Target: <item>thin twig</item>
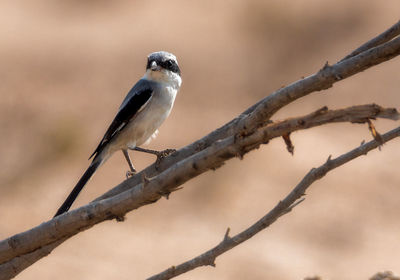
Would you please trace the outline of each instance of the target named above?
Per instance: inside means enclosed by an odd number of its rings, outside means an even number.
[[[159,280],[170,279],[177,276],[201,266],[215,264],[215,259],[222,254],[249,239],[275,222],[278,218],[287,213],[305,199],[300,199],[312,183],[326,175],[330,171],[362,155],[366,155],[370,151],[382,145],[379,141],[373,140],[334,159],[329,159],[320,167],[311,169],[295,188],[267,214],[255,223],[245,230],[230,238],[224,238],[222,242],[213,248],[194,258],[181,264],[172,267],[147,279],[150,280]],[[382,135],[382,141],[385,143],[395,138],[400,136],[400,126]]]
[[[397,23],[392,26],[387,30],[374,38],[365,43],[361,46],[342,59],[341,61],[343,61],[356,55],[367,50],[382,44],[389,41],[394,38],[400,35],[400,21],[397,22]]]

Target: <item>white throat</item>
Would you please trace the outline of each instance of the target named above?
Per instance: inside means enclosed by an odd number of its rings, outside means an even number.
[[[180,88],[182,81],[181,77],[178,74],[168,70],[163,69],[158,71],[153,71],[149,69],[148,69],[143,77],[144,78],[150,81],[153,81],[159,83],[163,83],[177,90]]]

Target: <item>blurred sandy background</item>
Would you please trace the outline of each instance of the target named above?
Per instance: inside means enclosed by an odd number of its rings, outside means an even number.
[[[135,81],[144,74],[146,54],[164,49],[177,55],[183,74],[183,84],[171,115],[161,128],[159,137],[148,146],[155,149],[181,148],[220,126],[272,91],[320,69],[326,61],[333,63],[367,40],[394,24],[399,18],[400,2],[395,0],[377,1],[244,1],[79,1],[10,1],[0,1],[0,132],[0,239],[35,226],[51,217],[89,164],[87,160],[113,118],[120,103]],[[105,222],[71,239],[21,274],[17,279],[142,279],[195,256],[221,241],[227,226],[234,235],[257,220],[281,199],[310,169],[323,163],[330,154],[337,156],[371,138],[366,125],[337,124],[294,134],[295,155],[288,154],[282,141],[277,139],[241,160],[232,160],[216,172],[209,172],[186,184],[184,189],[157,203],[128,214],[125,223]],[[306,201],[267,230],[217,259],[217,267],[200,268],[177,279],[300,279],[318,274],[325,279],[365,279],[376,272],[389,269],[400,274],[398,254],[400,250],[400,205],[399,138],[384,146],[382,152],[376,151],[332,172],[309,190]],[[400,58],[379,66],[337,84],[332,89],[300,100],[279,112],[275,119],[307,113],[326,105],[331,108],[376,102],[381,105],[400,108],[399,79]],[[73,207],[85,204],[123,180],[128,167],[121,153],[117,153],[98,171],[79,197]],[[140,170],[153,161],[155,157],[134,153],[134,162]],[[375,124],[382,133],[399,123],[380,120]]]

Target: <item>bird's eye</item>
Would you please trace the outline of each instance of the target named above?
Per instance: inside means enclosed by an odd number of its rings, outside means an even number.
[[[167,59],[166,64],[168,67],[172,67],[173,65],[173,64],[172,60],[168,60]]]

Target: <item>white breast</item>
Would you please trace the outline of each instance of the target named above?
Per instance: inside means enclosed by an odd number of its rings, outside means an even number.
[[[155,88],[151,98],[144,108],[132,119],[114,140],[113,151],[110,151],[111,153],[120,149],[124,149],[133,148],[149,142],[153,138],[157,135],[157,130],[169,115],[174,104],[175,98],[181,84],[181,79],[178,74],[169,75],[166,73],[157,76],[157,86]],[[144,78],[149,78],[147,72]],[[154,80],[155,76],[150,77]]]

